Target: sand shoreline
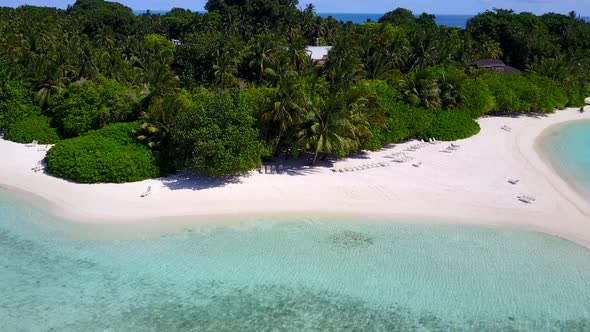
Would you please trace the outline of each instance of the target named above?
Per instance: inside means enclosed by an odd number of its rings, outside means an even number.
[[[285,174],[269,175],[255,172],[239,179],[239,183],[227,183],[191,176],[178,176],[134,183],[89,185],[71,183],[31,169],[44,157],[44,151],[0,139],[0,154],[3,160],[0,164],[0,185],[11,190],[18,190],[42,198],[38,202],[55,214],[74,222],[91,223],[125,224],[182,220],[211,223],[228,218],[236,219],[259,216],[336,217],[382,220],[467,224],[528,229],[560,236],[590,248],[590,204],[567,184],[537,150],[536,144],[543,133],[552,126],[572,121],[590,119],[588,112],[581,114],[573,108],[543,117],[521,117],[517,118],[491,117],[480,119],[481,133],[471,138],[457,142],[461,147],[451,153],[439,152],[450,144],[428,145],[416,151],[404,151],[417,142],[408,142],[315,168],[303,166],[287,167]],[[352,168],[360,165],[379,162],[387,163],[388,167],[379,167],[355,172],[335,173],[331,169]],[[402,151],[414,159],[407,163],[395,163],[385,156]],[[528,206],[516,199],[517,195],[532,195],[538,200]],[[153,192],[146,198],[139,197],[149,184]],[[508,184],[508,179],[520,179],[517,185]],[[509,126],[511,131],[502,130],[501,126]],[[411,163],[423,163],[414,168]]]

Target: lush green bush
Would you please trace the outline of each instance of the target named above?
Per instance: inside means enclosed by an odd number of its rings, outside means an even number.
[[[474,78],[472,79],[468,79],[463,82],[464,103],[463,101],[464,110],[470,114],[472,118],[478,118],[495,109],[495,99],[490,89],[484,80],[480,78]]]
[[[10,124],[5,134],[6,139],[20,143],[30,143],[35,140],[40,144],[53,144],[60,140],[56,129],[50,126],[50,119],[44,116],[37,115],[35,116],[30,116]]]
[[[8,128],[13,123],[31,116],[41,115],[41,109],[32,103],[30,86],[24,82],[16,81],[6,81],[0,88],[0,128]]]
[[[123,86],[116,82],[111,80],[107,80],[101,83],[96,83],[91,81],[87,81],[83,83],[75,83],[70,85],[65,89],[61,91],[50,99],[50,108],[56,125],[61,131],[65,137],[75,137],[92,130],[98,129],[109,123],[125,121],[131,120],[133,112],[138,103],[137,98],[131,93],[127,92]]]
[[[260,165],[262,156],[268,155],[268,151],[259,139],[258,131],[253,127],[254,119],[243,95],[237,92],[224,92],[212,93],[202,90],[193,96],[193,106],[186,111],[178,114],[175,127],[172,132],[172,142],[179,165],[184,166],[190,166],[195,172],[208,174],[214,176],[230,175],[248,171]]]
[[[530,100],[537,93],[529,83],[519,74],[511,74],[507,75],[495,73],[489,73],[483,76],[484,79],[496,101],[496,106],[495,111],[517,112],[521,113],[526,112],[530,112],[532,107]],[[530,96],[531,92],[533,96]]]
[[[590,94],[590,86],[582,86],[577,85],[573,86],[569,86],[563,89],[568,99],[567,106],[574,107],[580,107],[585,106],[585,100]]]
[[[470,114],[464,111],[459,110],[447,111],[438,111],[424,112],[420,110],[415,111],[423,113],[420,122],[421,126],[419,130],[416,134],[416,137],[426,140],[430,138],[435,138],[438,140],[450,141],[460,139],[468,138],[479,133],[480,129],[479,124],[472,119]]]
[[[139,126],[138,122],[132,123],[120,123],[107,126],[100,130],[75,138],[61,141],[48,151],[46,158],[47,169],[50,173],[56,176],[82,183],[117,183],[138,181],[159,176],[160,174],[156,159],[152,152],[144,146],[135,142],[130,134],[133,129]]]
[[[395,84],[387,84],[375,83],[379,103],[385,113],[385,124],[381,125],[374,123],[371,128],[372,138],[363,144],[363,148],[370,149],[377,149],[387,144],[398,142],[412,138],[417,138],[427,140],[434,137],[440,140],[454,140],[466,138],[476,134],[480,131],[479,125],[472,120],[471,113],[465,110],[455,109],[444,111],[429,110],[410,106],[402,101],[401,93],[395,88]],[[474,102],[469,106],[474,107],[478,102]],[[483,98],[484,102],[488,102]]]
[[[563,108],[568,102],[568,97],[564,91],[551,79],[537,75],[511,74],[508,75],[495,73],[488,73],[482,77],[495,98],[497,111],[516,112],[522,113],[527,112],[544,112],[548,113],[552,112],[556,109]]]
[[[552,112],[556,109],[563,109],[568,103],[568,98],[565,92],[552,79],[538,75],[530,75],[526,77],[528,81],[533,83],[537,88],[538,92],[537,99],[533,105],[533,109],[548,113]]]

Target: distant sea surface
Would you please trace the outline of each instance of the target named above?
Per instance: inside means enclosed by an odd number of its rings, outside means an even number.
[[[363,23],[369,20],[373,21],[377,21],[384,15],[379,13],[317,13],[318,16],[325,18],[332,17],[339,21],[347,22],[350,21],[359,24]],[[435,20],[439,26],[444,26],[465,28],[468,20],[475,15],[436,15]],[[169,10],[151,10],[151,14],[166,14]],[[134,10],[135,15],[140,15],[146,12],[146,10]],[[590,22],[590,17],[583,17],[583,19]]]

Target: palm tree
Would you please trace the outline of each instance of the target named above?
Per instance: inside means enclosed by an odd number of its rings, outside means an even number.
[[[261,120],[266,123],[268,139],[276,135],[276,141],[273,154],[277,155],[280,150],[281,146],[290,126],[299,122],[304,118],[306,111],[306,103],[305,96],[298,78],[297,72],[293,70],[286,70],[279,73],[278,87],[272,97],[268,101],[269,106],[267,110],[261,114]],[[279,131],[276,134],[272,131]]]
[[[238,66],[240,62],[239,55],[234,54],[235,52],[228,48],[224,48],[223,50],[217,50],[217,60],[213,67],[215,80],[214,78],[214,83],[221,87],[232,87],[236,85],[238,81],[237,75],[238,73]]]
[[[257,78],[260,82],[266,81],[267,79],[276,75],[275,67],[277,59],[276,52],[281,46],[279,44],[276,35],[259,35],[252,41],[249,47],[249,55],[250,59],[248,63],[249,68],[256,72]]]
[[[302,128],[297,135],[298,139],[297,144],[307,150],[313,152],[312,164],[316,164],[320,154],[327,154],[331,153],[342,156],[360,147],[361,139],[368,134],[369,125],[364,115],[360,110],[366,106],[367,99],[357,94],[352,89],[345,92],[341,92],[331,97],[325,103],[318,98],[311,102],[307,120],[303,124]]]
[[[163,97],[159,97],[153,101],[147,112],[143,114],[143,120],[144,122],[140,128],[134,132],[137,139],[152,149],[159,149],[167,145],[170,141],[170,134],[176,123],[176,115],[187,108],[189,104],[188,100],[181,95],[168,95]]]
[[[425,70],[415,70],[407,75],[406,78],[400,81],[400,86],[408,103],[415,106],[420,106],[431,109],[437,109],[442,106],[441,97],[440,98],[441,91],[436,80],[434,80],[430,74]]]

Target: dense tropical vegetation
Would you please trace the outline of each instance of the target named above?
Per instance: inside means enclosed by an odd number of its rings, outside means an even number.
[[[184,169],[216,176],[239,174],[253,169],[268,157],[306,154],[314,164],[327,155],[345,156],[361,149],[380,149],[383,145],[412,138],[452,140],[472,136],[480,130],[475,119],[491,112],[549,112],[565,106],[580,106],[590,90],[590,25],[574,15],[516,13],[506,10],[487,11],[471,19],[465,29],[437,26],[432,15],[418,15],[401,8],[385,14],[379,21],[356,24],[315,16],[313,4],[299,10],[297,0],[208,0],[205,14],[175,8],[164,15],[134,15],[129,7],[100,0],[80,0],[66,10],[38,7],[0,8],[0,128],[6,128],[6,138],[19,142],[56,143],[46,158],[50,173],[80,182],[119,182],[140,180]],[[475,59],[500,59],[522,72],[503,74],[473,68]],[[333,46],[324,64],[313,63],[304,47],[315,44]]]

